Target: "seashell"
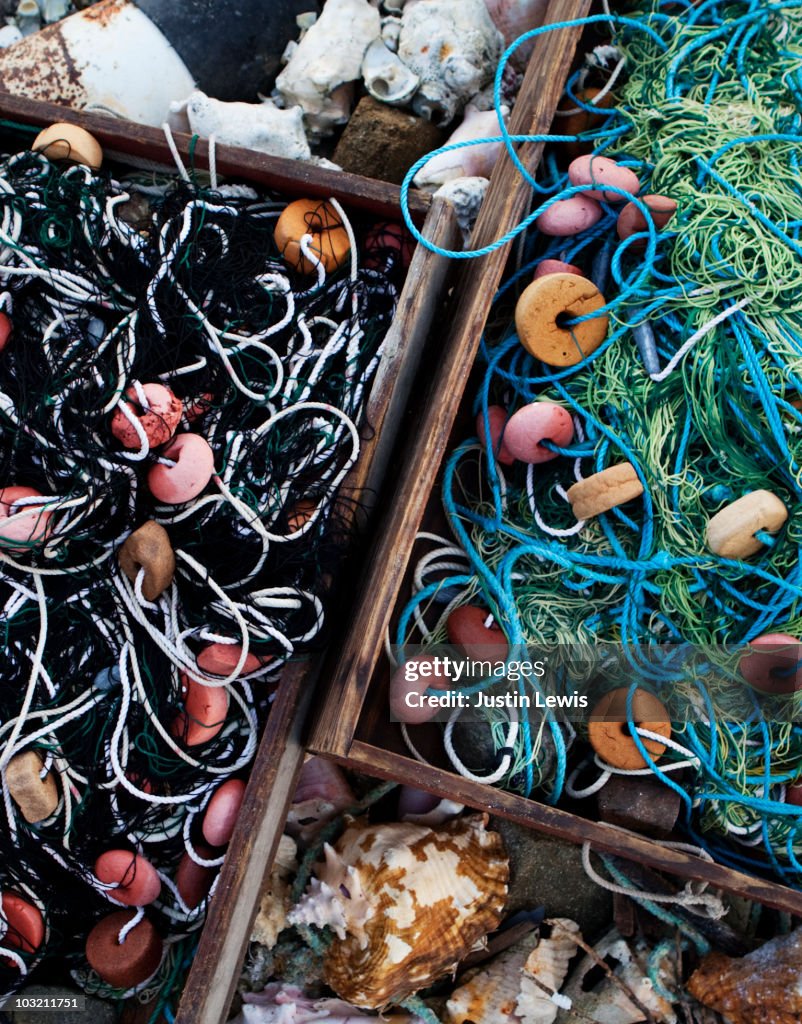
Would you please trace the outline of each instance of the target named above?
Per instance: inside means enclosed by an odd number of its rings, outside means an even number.
[[[483,0],[420,0],[404,8],[398,46],[398,56],[422,82],[413,100],[414,111],[441,126],[450,123],[467,102],[491,80],[502,51],[502,35],[493,23]]]
[[[288,63],[277,79],[273,98],[283,107],[301,106],[306,126],[315,135],[329,135],[335,125],[346,123],[348,119],[353,91],[352,83],[360,79],[363,59],[371,42],[380,36],[380,14],[367,0],[328,0],[320,16],[304,35],[299,43],[291,49]]]
[[[43,19],[46,24],[51,24],[65,17],[71,6],[69,0],[42,0],[41,8]]]
[[[436,155],[424,165],[414,178],[414,184],[419,188],[438,187],[448,181],[461,177],[476,177],[489,178],[493,168],[503,148],[502,141],[472,146]],[[446,145],[487,137],[496,137],[500,134],[496,110],[480,111],[470,103],[466,108],[463,121],[448,139]],[[505,106],[502,110],[507,115],[508,110]]]
[[[192,132],[206,138],[213,135],[218,142],[241,147],[273,156],[297,160],[308,160],[311,155],[303,124],[303,111],[300,106],[291,106],[287,109],[280,109],[268,98],[259,103],[223,102],[208,96],[200,90],[195,90],[185,102],[171,104],[171,112],[185,110]]]
[[[487,968],[470,971],[465,974],[459,987],[453,992],[446,1005],[443,1024],[523,1024],[516,1012],[523,967],[532,947],[533,937],[526,944],[522,943],[496,956]]]
[[[606,974],[596,986],[585,989],[586,978],[597,966],[597,960],[586,955],[572,975],[562,994],[570,1004],[570,1008],[559,1015],[559,1024],[586,1024],[589,1018],[600,1024],[636,1024],[646,1019],[642,1011],[634,1004],[621,987]],[[615,974],[634,994],[651,1015],[655,1024],[676,1024],[677,1019],[670,1004],[657,994],[630,947],[614,929],[593,948],[599,960],[606,960]]]
[[[490,966],[466,973],[461,985],[454,991],[446,1006],[445,1024],[551,1024],[557,1017],[558,1005],[540,985],[556,993],[561,987],[577,948],[572,936],[579,936],[579,925],[568,919],[553,919],[551,937],[538,940],[537,936],[531,936],[492,960]]]
[[[413,96],[419,86],[420,80],[399,58],[396,53],[392,52],[381,38],[373,41],[366,51],[362,66],[362,74],[367,91],[377,100],[395,106],[403,105]]]
[[[15,13],[17,27],[23,36],[27,36],[39,31],[41,24],[41,14],[37,0],[20,0]]]
[[[381,38],[386,47],[393,53],[397,53],[399,39],[401,26],[401,18],[395,15],[391,15],[381,18]]]
[[[503,35],[505,47],[509,46],[521,35],[543,24],[549,0],[485,0],[488,11],[494,23]],[[511,61],[519,67],[526,67],[534,47],[534,40],[530,40],[516,49]]]
[[[528,957],[524,965],[519,994],[515,1011],[525,1024],[552,1024],[557,1015],[558,1004],[541,986],[555,993],[559,992],[567,974],[570,963],[577,953],[575,938],[581,938],[579,925],[567,918],[550,919],[551,933],[550,938],[541,940]]]
[[[402,1000],[450,971],[501,920],[507,891],[508,863],[499,834],[486,830],[487,815],[473,815],[452,821],[437,830],[404,822],[372,826],[358,821],[348,828],[335,847],[325,847],[326,858],[307,894],[288,916],[289,923],[331,927],[337,937],[324,957],[325,982],[342,998],[362,1008],[377,1009]]]
[[[297,850],[295,842],[290,836],[282,834],[268,881],[262,895],[258,912],[252,929],[251,940],[269,949],[275,946],[279,933],[287,926],[287,914],[290,904],[290,896],[291,880],[297,870],[296,854]]]
[[[377,1017],[367,1014],[339,999],[309,997],[297,986],[275,983],[265,985],[263,992],[244,992],[242,1012],[229,1024],[307,1024],[324,1021],[328,1024],[354,1024],[358,1021],[369,1020],[377,1022]],[[423,1024],[421,1018],[404,1013],[400,1013],[381,1017],[379,1024]]]
[[[802,959],[802,927],[791,933],[774,939],[741,958],[734,958],[715,952],[706,956],[687,984],[688,992],[707,1007],[723,1015],[730,1024],[752,1024],[758,1020],[763,1024],[797,1024],[802,1018],[802,986],[800,982]]]
[[[403,786],[400,791],[397,811],[399,820],[434,827],[440,825],[464,811],[464,805],[445,799],[441,799],[427,792],[418,790],[408,786]]]
[[[356,799],[341,768],[333,762],[321,757],[310,757],[303,765],[285,827],[290,836],[298,837],[306,844],[327,823],[343,811],[354,804]]]
[[[453,206],[464,244],[468,245],[473,227],[477,218],[489,184],[489,179],[482,177],[461,177],[447,182],[438,189],[434,196],[443,198]]]

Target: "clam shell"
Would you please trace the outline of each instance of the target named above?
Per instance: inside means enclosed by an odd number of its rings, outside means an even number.
[[[742,958],[731,958],[719,953],[710,953],[689,980],[687,987],[689,993],[706,1006],[720,1013],[733,1024],[797,1024],[802,1018],[802,929],[798,929],[789,935],[775,938]]]
[[[577,947],[570,935],[579,935],[579,926],[567,919],[554,919],[552,923],[552,935],[545,940],[532,936],[495,958],[489,966],[468,973],[446,1004],[445,1024],[553,1024],[559,1008],[540,984],[557,993],[566,976],[571,959],[576,955]]]
[[[271,949],[275,946],[279,933],[287,926],[287,913],[290,903],[290,887],[291,879],[297,870],[296,853],[296,845],[292,838],[282,834],[269,879],[263,892],[257,916],[253,926],[251,940]]]
[[[566,918],[555,918],[549,922],[552,929],[550,937],[541,941],[530,954],[524,966],[516,1008],[516,1015],[526,1024],[552,1024],[557,1015],[558,1006],[543,988],[559,993],[566,977],[571,960],[576,956],[578,947],[573,937],[581,938],[580,927],[573,921]]]
[[[522,1024],[515,1012],[516,1004],[520,994],[520,982],[524,965],[533,945],[531,940],[497,956],[487,968],[474,970],[466,974],[461,985],[453,992],[446,1005],[444,1024]]]
[[[571,1008],[560,1013],[559,1024],[587,1024],[588,1018],[599,1024],[636,1024],[646,1019],[643,1013],[629,998],[617,983],[605,975],[597,985],[588,989],[585,988],[587,975],[597,967],[597,960],[586,955],[577,967],[563,993],[571,1003]],[[656,1024],[676,1024],[676,1016],[670,1004],[656,993],[640,962],[641,958],[616,931],[611,931],[593,948],[597,956],[611,965],[615,974],[635,995],[639,1002],[647,1008]]]
[[[499,834],[486,830],[486,815],[473,815],[452,821],[437,830],[407,822],[372,826],[356,821],[326,854],[326,863],[319,869],[310,892],[290,915],[291,923],[329,924],[338,936],[327,951],[324,968],[326,983],[343,999],[359,1007],[377,1009],[399,1001],[452,970],[485,935],[496,928],[501,920],[507,891],[508,863]]]

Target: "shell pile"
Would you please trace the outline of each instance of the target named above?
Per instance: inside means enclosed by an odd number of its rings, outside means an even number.
[[[716,952],[707,955],[688,983],[688,991],[704,1005],[722,1014],[732,1024],[798,1024],[802,1017],[802,929],[798,929],[789,935],[775,938],[742,958],[732,958]]]
[[[549,993],[558,993],[566,976],[570,962],[578,950],[573,937],[581,934],[578,925],[569,919],[554,919],[551,923],[551,937],[539,940],[533,936],[495,958],[489,967],[468,972],[446,1005],[445,1024],[553,1024],[558,1012],[558,1006]]]
[[[308,893],[289,915],[289,923],[331,927],[337,937],[327,952],[324,965],[325,981],[340,997],[357,1006],[374,1010],[400,1001],[450,971],[501,922],[507,891],[508,861],[499,834],[486,830],[487,815],[472,815],[448,823],[437,830],[408,822],[370,826],[358,821],[350,826],[335,846],[325,846],[325,863],[318,868]]]

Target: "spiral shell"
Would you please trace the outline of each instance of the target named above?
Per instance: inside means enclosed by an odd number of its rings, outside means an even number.
[[[499,834],[486,830],[486,815],[472,815],[448,823],[437,830],[410,823],[395,823],[372,826],[357,821],[348,828],[335,847],[326,847],[326,863],[319,868],[308,893],[289,916],[290,924],[330,925],[337,936],[325,957],[325,981],[342,998],[359,1007],[377,1009],[399,1001],[455,968],[458,962],[501,921],[507,891],[508,863]]]
[[[462,984],[454,991],[446,1006],[445,1024],[553,1024],[559,1009],[546,990],[558,992],[566,976],[570,960],[576,955],[577,947],[571,936],[580,934],[578,925],[569,919],[554,919],[551,923],[552,933],[549,938],[539,940],[533,935],[495,958],[489,966],[467,973]]]
[[[690,979],[687,986],[689,993],[706,1006],[722,1014],[732,1024],[797,1024],[802,1018],[802,928],[788,935],[775,938],[742,958],[732,958],[716,952],[707,955]]]

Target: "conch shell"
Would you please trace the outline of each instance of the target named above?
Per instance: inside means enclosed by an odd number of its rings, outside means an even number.
[[[414,112],[441,126],[448,124],[467,102],[491,80],[502,52],[503,37],[492,21],[483,0],[420,0],[404,8],[398,44],[398,57],[421,81],[413,100]]]
[[[581,962],[562,993],[571,1008],[560,1013],[559,1024],[585,1024],[590,1019],[600,1024],[637,1024],[647,1019],[643,1012],[613,979],[605,975],[596,986],[586,989],[586,977],[596,968],[600,959],[616,965],[612,968],[614,974],[635,996],[639,1003],[647,1009],[656,1024],[676,1024],[677,1019],[670,1004],[657,994],[651,981],[641,966],[635,952],[614,929],[604,937],[594,948],[597,959],[587,955]]]
[[[687,984],[688,992],[706,1006],[720,1013],[732,1024],[795,1024],[802,1020],[802,927],[788,935],[775,938],[742,958],[732,958],[715,952],[706,956]]]
[[[361,66],[366,51],[371,42],[380,36],[380,17],[377,9],[366,0],[327,0],[319,17],[297,44],[291,43],[285,51],[286,66],[277,78],[274,97],[281,107],[302,107],[306,127],[312,135],[330,135],[335,125],[345,123],[349,117],[354,83],[361,78]]]
[[[473,815],[452,821],[437,830],[410,823],[370,825],[357,821],[348,828],[335,847],[325,846],[325,864],[319,866],[308,893],[288,916],[289,923],[331,927],[337,936],[325,956],[324,975],[327,984],[343,999],[361,1008],[378,1009],[399,1001],[456,968],[457,963],[501,921],[507,891],[508,861],[499,834],[486,830],[487,815]]]
[[[428,161],[415,176],[414,183],[417,188],[434,188],[460,177],[489,177],[504,147],[502,142],[490,142],[438,154]],[[454,144],[487,137],[494,138],[501,134],[496,110],[480,111],[470,103],[466,108],[463,121],[450,137],[445,145]]]
[[[577,954],[577,946],[572,937],[580,934],[578,924],[568,919],[553,919],[551,937],[539,940],[533,935],[495,958],[490,965],[467,973],[462,983],[453,993],[446,1005],[444,1024],[554,1024],[559,1007],[545,989],[558,992],[563,983],[571,960]]]

